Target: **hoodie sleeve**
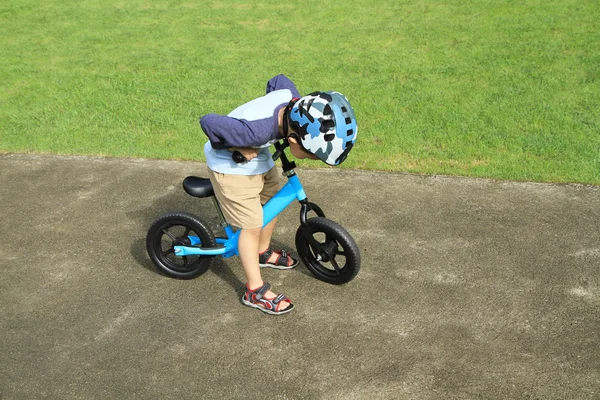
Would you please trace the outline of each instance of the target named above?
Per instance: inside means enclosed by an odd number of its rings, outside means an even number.
[[[261,147],[270,140],[274,139],[277,133],[276,129],[274,130],[272,119],[266,119],[251,121],[244,120],[216,114],[208,114],[201,117],[200,122],[202,129],[208,137],[212,147],[215,149],[224,149],[234,147]]]
[[[266,88],[266,92],[267,94],[275,90],[288,89],[292,92],[292,97],[301,97],[294,83],[288,78],[284,74],[279,74],[268,81]]]

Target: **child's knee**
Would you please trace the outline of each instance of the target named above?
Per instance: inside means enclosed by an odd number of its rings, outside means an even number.
[[[256,236],[260,236],[262,229],[263,228],[249,228],[251,229],[246,228],[242,228],[242,232],[244,232],[248,235]]]
[[[258,228],[246,229],[242,228],[240,234],[239,239],[240,243],[249,243],[254,242],[258,243],[260,239],[260,235],[262,230],[262,228]]]

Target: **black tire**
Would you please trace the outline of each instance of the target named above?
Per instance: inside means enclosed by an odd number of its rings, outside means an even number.
[[[360,268],[360,251],[354,240],[342,226],[328,219],[320,217],[315,217],[307,220],[307,224],[298,228],[295,241],[298,254],[303,262],[315,277],[323,281],[333,284],[341,284],[349,282],[356,277]],[[317,245],[319,249],[314,249],[311,245],[311,236],[315,240],[312,245]]]
[[[187,213],[170,213],[157,218],[151,226],[147,234],[146,245],[147,251],[152,262],[160,271],[171,277],[179,279],[191,279],[197,277],[207,271],[211,264],[214,256],[174,256],[174,245],[191,245],[188,236],[197,236],[200,241],[199,247],[216,247],[216,242],[213,232],[197,217]]]

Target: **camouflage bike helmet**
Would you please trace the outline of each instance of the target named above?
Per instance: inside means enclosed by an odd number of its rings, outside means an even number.
[[[327,164],[334,166],[341,164],[346,158],[355,143],[357,135],[357,126],[354,112],[347,98],[339,92],[331,91],[327,92],[314,92],[297,100],[291,107],[289,114],[290,124],[297,134],[293,133],[289,136],[296,137],[304,150],[316,156]]]

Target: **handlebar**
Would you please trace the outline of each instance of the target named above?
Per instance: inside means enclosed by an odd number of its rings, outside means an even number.
[[[281,142],[276,142],[274,145],[276,150],[275,151],[272,156],[273,161],[275,161],[281,157],[285,148],[289,145],[286,141],[283,145]],[[237,163],[242,163],[248,161],[240,151],[236,150],[232,152],[232,160]]]
[[[281,159],[284,171],[289,171],[296,167],[295,163],[288,160],[284,150],[289,146],[289,142],[284,139],[283,143],[278,141],[274,144],[275,150],[272,156],[273,161],[276,161],[277,159]],[[236,150],[237,151],[232,152],[232,160],[237,163],[242,163],[248,161],[240,151]]]

